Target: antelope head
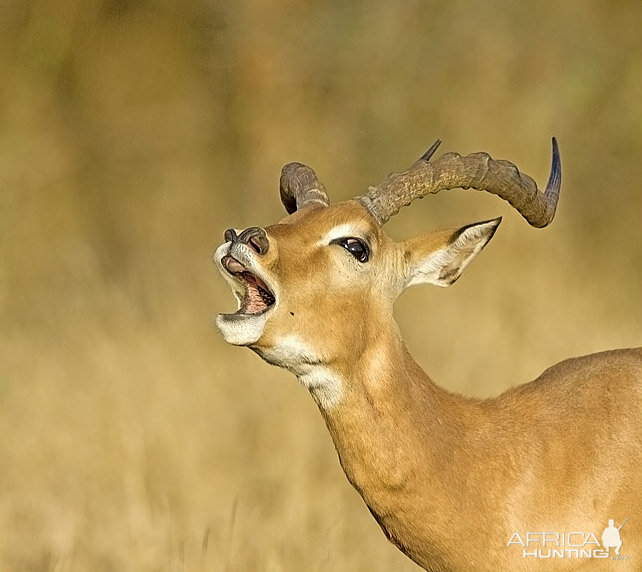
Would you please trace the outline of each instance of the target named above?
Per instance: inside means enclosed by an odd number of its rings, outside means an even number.
[[[561,171],[557,144],[554,138],[552,167],[546,190],[541,193],[532,179],[522,173],[510,162],[493,160],[487,153],[476,153],[465,156],[450,152],[430,162],[440,142],[436,143],[406,171],[392,174],[380,184],[351,200],[331,206],[324,187],[312,169],[297,163],[286,164],[281,174],[280,191],[288,216],[271,226],[225,231],[225,243],[215,252],[216,263],[238,299],[239,308],[235,313],[218,315],[217,324],[226,341],[235,345],[248,346],[269,362],[289,369],[301,378],[315,366],[339,366],[359,360],[385,332],[396,331],[392,315],[393,302],[404,289],[414,284],[429,283],[444,287],[453,283],[494,234],[501,219],[479,222],[459,228],[430,232],[398,243],[385,234],[382,225],[402,207],[427,194],[455,188],[484,190],[507,200],[534,227],[544,227],[553,219],[559,194]]]

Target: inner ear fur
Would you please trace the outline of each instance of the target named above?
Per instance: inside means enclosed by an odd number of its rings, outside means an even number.
[[[427,233],[410,239],[404,243],[406,265],[405,280],[405,287],[417,284],[428,283],[443,287],[448,286],[456,281],[470,262],[484,247],[493,236],[502,219],[500,218],[471,224],[466,226]]]

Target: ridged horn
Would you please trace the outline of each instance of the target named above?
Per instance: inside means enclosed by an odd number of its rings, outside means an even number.
[[[280,179],[280,192],[281,200],[287,211],[290,214],[300,209],[307,204],[313,202],[327,206],[329,205],[329,200],[323,184],[321,183],[313,169],[302,164],[298,163],[289,163],[283,167]]]
[[[456,153],[448,153],[431,162],[428,161],[438,146],[439,140],[415,163],[406,171],[392,174],[380,184],[369,188],[365,194],[356,198],[372,215],[380,224],[384,224],[404,206],[408,205],[414,200],[431,193],[457,188],[481,190],[494,194],[507,201],[533,226],[539,228],[546,226],[553,220],[559,196],[561,181],[561,163],[557,140],[552,137],[552,166],[546,189],[541,193],[532,178],[520,172],[513,163],[503,160],[494,160],[487,153],[481,152],[463,156]]]

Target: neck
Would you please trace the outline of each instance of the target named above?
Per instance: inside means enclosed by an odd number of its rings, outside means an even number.
[[[435,463],[463,430],[462,417],[463,410],[474,407],[471,401],[453,395],[438,387],[413,360],[397,332],[389,330],[369,342],[367,351],[358,357],[328,365],[312,366],[299,378],[310,390],[322,413],[337,450],[343,468],[351,482],[364,497],[379,490],[397,489],[400,485],[411,486],[414,472]]]
[[[322,412],[347,477],[361,495],[388,536],[411,556],[413,544],[426,544],[426,530],[419,531],[422,540],[413,540],[412,523],[419,521],[417,512],[435,515],[435,524],[439,527],[438,516],[452,514],[449,506],[445,511],[443,505],[451,485],[452,473],[448,468],[465,441],[468,429],[478,421],[480,413],[477,402],[453,395],[438,387],[413,360],[400,337],[393,331],[390,336],[380,334],[365,353],[352,361],[346,360],[331,367],[321,366],[312,374],[299,376],[303,383],[309,387]],[[319,383],[329,378],[333,381],[328,384]],[[446,523],[440,530],[448,530]]]

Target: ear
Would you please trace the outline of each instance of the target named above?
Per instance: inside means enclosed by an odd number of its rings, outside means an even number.
[[[443,287],[448,286],[456,281],[466,267],[472,260],[484,247],[493,236],[501,221],[501,217],[496,219],[468,225],[458,229],[430,233],[413,238],[405,243],[405,253],[407,264],[405,275],[405,287],[422,283],[428,283]]]

